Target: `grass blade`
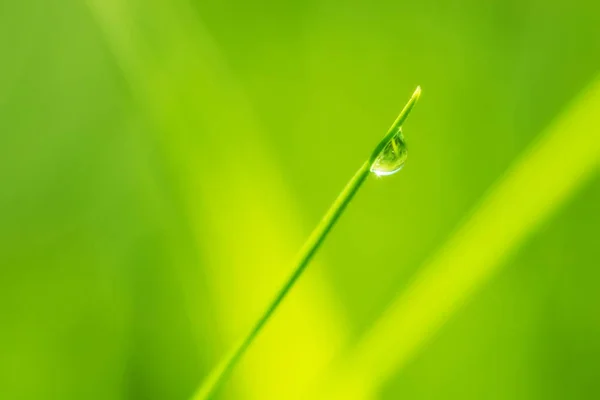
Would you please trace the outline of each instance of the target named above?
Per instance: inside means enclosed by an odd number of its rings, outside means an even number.
[[[410,360],[476,290],[486,283],[508,257],[546,220],[572,197],[598,170],[600,159],[600,81],[597,77],[590,87],[539,139],[512,167],[483,200],[479,206],[450,239],[419,272],[405,292],[399,295],[359,342],[339,364],[339,370],[325,380],[316,397],[331,399],[369,399],[375,396],[379,387]]]
[[[213,358],[243,334],[267,304],[288,273],[285,261],[299,239],[301,224],[284,182],[279,180],[277,163],[265,144],[264,134],[245,91],[210,32],[187,1],[87,0],[89,7],[129,85],[136,115],[144,126],[140,140],[161,149],[160,161],[168,170],[168,182],[175,182],[169,197],[178,203],[182,219],[172,221],[184,236],[175,242],[173,267],[169,272],[177,277],[185,297],[185,309],[190,317],[190,327],[196,340],[196,347],[191,347],[188,358],[201,361],[203,371],[215,362]],[[281,398],[310,384],[328,365],[338,345],[343,342],[347,331],[345,317],[337,307],[327,280],[316,270],[286,304],[286,311],[262,333],[262,343],[254,343],[256,356],[245,358],[230,386],[231,396],[262,400],[266,395]],[[178,383],[193,392],[198,381],[187,382],[199,370],[186,373],[183,369]],[[285,369],[280,368],[281,358],[294,358],[295,364]],[[269,252],[259,251],[268,244]],[[145,368],[161,369],[160,364]],[[229,295],[234,287],[238,296]],[[241,195],[245,196],[243,202],[236,201]],[[204,307],[211,307],[210,317]],[[221,165],[217,174],[214,165]],[[294,346],[286,346],[293,339]]]
[[[257,321],[249,333],[232,351],[228,357],[216,367],[193,397],[194,400],[204,400],[212,397],[247,350],[261,330],[271,317],[279,305],[304,271],[334,225],[368,176],[372,164],[405,121],[420,95],[421,90],[418,86],[412,96],[384,137],[375,148],[370,157],[359,169],[344,188],[307,240],[302,248],[294,265],[293,273],[277,294],[274,299]]]

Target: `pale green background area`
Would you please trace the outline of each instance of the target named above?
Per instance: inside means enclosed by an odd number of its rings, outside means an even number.
[[[418,83],[424,94],[404,128],[410,155],[404,171],[390,178],[368,180],[316,259],[340,307],[350,342],[368,328],[432,253],[440,247],[491,186],[536,137],[596,75],[600,68],[600,5],[592,1],[397,2],[393,1],[194,1],[193,8],[222,59],[224,76],[243,94],[260,129],[249,147],[244,129],[217,138],[198,130],[198,159],[212,160],[193,176],[181,176],[161,137],[170,137],[169,127],[157,126],[132,88],[131,79],[94,14],[84,1],[1,0],[0,7],[0,343],[0,399],[186,399],[229,344],[218,340],[224,318],[214,304],[206,274],[213,268],[211,249],[221,245],[211,234],[194,240],[181,183],[196,179],[216,186],[261,190],[275,176],[292,203],[301,232],[281,233],[296,240],[282,257],[289,260],[347,180],[383,134]],[[411,362],[381,389],[381,398],[588,399],[600,396],[600,184],[597,174],[521,248],[510,257],[499,274],[476,294]],[[254,166],[253,150],[260,147],[273,170],[267,176],[222,174],[232,160],[212,154],[226,155],[221,143],[231,146],[232,154],[247,153],[241,165]],[[246,201],[243,191],[225,203],[205,192],[196,206],[203,215],[227,215],[227,208]],[[254,216],[229,235],[242,238],[260,235],[270,227]],[[211,101],[200,89],[189,96],[197,99],[197,113],[208,122],[222,117],[202,110]],[[144,50],[158,59],[168,58],[159,45]],[[219,111],[234,120],[239,112],[234,104]],[[192,317],[184,303],[194,287]],[[150,21],[143,8],[136,9],[142,21]],[[232,247],[228,251],[243,259],[243,251]],[[271,219],[288,218],[272,209]],[[269,245],[255,252],[270,253]]]

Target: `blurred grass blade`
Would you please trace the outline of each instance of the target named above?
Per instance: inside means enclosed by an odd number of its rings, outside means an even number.
[[[279,167],[270,152],[245,94],[220,53],[219,48],[197,16],[196,11],[188,1],[88,0],[90,10],[101,28],[143,114],[152,128],[147,134],[157,131],[157,137],[147,140],[159,142],[162,158],[170,173],[168,179],[176,189],[174,195],[182,209],[183,219],[192,241],[190,251],[201,261],[185,265],[174,264],[170,273],[178,276],[185,296],[189,317],[197,336],[198,354],[193,355],[207,364],[237,337],[244,333],[288,274],[285,261],[294,251],[301,237],[302,225],[288,188],[279,178]],[[335,349],[345,340],[346,322],[324,277],[316,272],[308,278],[265,332],[227,387],[233,398],[262,399],[268,394],[280,398],[314,380],[329,362]],[[198,317],[202,307],[214,309],[215,318],[209,324]],[[293,358],[296,362],[283,370],[280,366],[285,358]],[[195,381],[189,383],[190,397],[196,386]],[[147,367],[162,370],[161,365]],[[200,282],[208,289],[202,292]]]
[[[590,87],[543,133],[538,141],[516,162],[451,238],[420,271],[409,288],[396,299],[345,359],[334,377],[326,383],[325,398],[356,399],[372,398],[382,384],[409,361],[476,290],[480,288],[515,250],[566,202],[598,169],[600,157],[600,81],[597,77]]]

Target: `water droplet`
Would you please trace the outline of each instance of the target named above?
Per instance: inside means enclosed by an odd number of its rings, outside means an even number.
[[[408,155],[405,141],[401,127],[394,136],[383,149],[371,167],[371,171],[378,176],[384,176],[391,175],[401,170],[404,165]]]

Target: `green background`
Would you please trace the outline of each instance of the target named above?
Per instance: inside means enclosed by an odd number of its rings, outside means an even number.
[[[447,1],[101,0],[0,0],[0,399],[188,399],[219,358],[246,332],[290,272],[294,255],[334,198],[384,133],[418,84],[424,92],[404,127],[410,155],[403,172],[387,178],[369,178],[307,271],[220,394],[221,399],[300,398],[321,390],[322,382],[403,290],[428,259],[451,237],[505,173],[590,84],[596,83],[600,65],[600,3],[593,1]],[[380,382],[371,397],[386,399],[600,399],[600,184],[597,161],[587,175],[512,253],[504,255],[499,271],[468,295],[468,300],[410,360]],[[588,141],[598,147],[600,128],[591,124]],[[554,166],[570,162],[557,152]],[[534,179],[553,179],[551,171]]]

